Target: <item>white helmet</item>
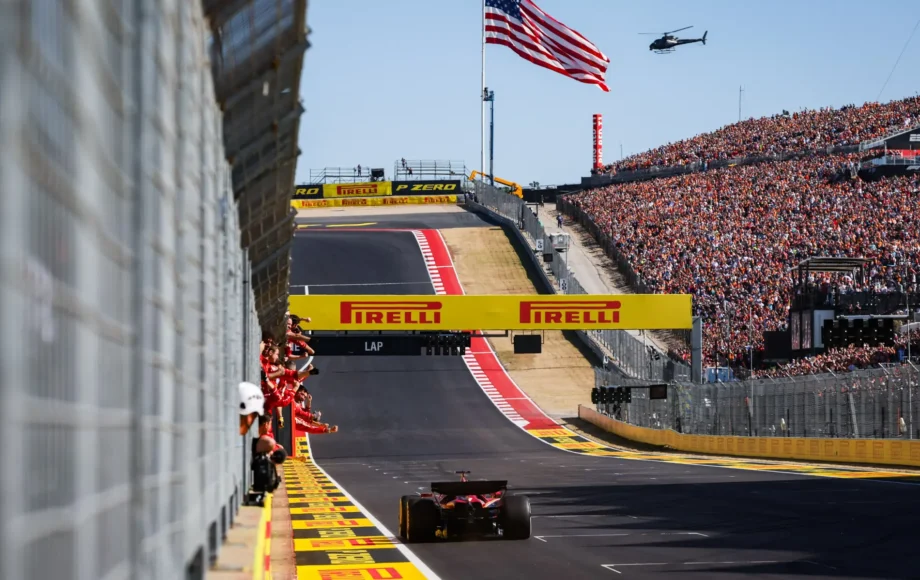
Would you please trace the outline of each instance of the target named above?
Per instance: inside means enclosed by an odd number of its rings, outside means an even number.
[[[240,407],[240,415],[249,415],[253,413],[257,413],[261,416],[264,412],[264,396],[260,387],[252,383],[242,381],[239,385]]]

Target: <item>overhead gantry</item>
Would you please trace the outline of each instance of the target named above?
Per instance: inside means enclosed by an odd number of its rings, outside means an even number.
[[[310,321],[301,323],[301,327],[313,333],[311,344],[315,350],[327,356],[360,355],[376,356],[463,355],[473,336],[492,337],[513,335],[515,353],[540,353],[543,341],[542,330],[649,330],[694,329],[691,295],[629,294],[625,295],[587,295],[576,297],[567,295],[290,295],[290,312]]]

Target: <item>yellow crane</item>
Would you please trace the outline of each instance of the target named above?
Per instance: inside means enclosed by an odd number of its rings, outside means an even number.
[[[512,188],[511,194],[523,199],[523,188],[519,184],[496,177],[494,177],[494,181],[501,184]],[[485,179],[489,179],[487,175],[479,171],[473,170],[468,179],[473,182],[477,176],[481,176]]]

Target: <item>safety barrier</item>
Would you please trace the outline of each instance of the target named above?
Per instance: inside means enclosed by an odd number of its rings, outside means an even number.
[[[423,205],[456,204],[458,200],[458,195],[449,195],[425,196],[417,195],[412,196],[370,197],[318,199],[295,199],[291,201],[291,206],[296,209],[307,209],[333,207],[388,206],[393,205]]]
[[[668,429],[653,429],[627,424],[579,404],[579,418],[620,437],[632,441],[683,452],[777,459],[900,466],[905,467],[920,467],[920,441],[894,440],[874,440],[835,438],[762,437],[695,435],[682,434]]]
[[[468,207],[486,214],[510,228],[528,250],[533,264],[550,292],[573,295],[583,295],[587,294],[566,264],[566,258],[553,247],[551,241],[538,217],[523,200],[498,190],[483,182],[472,181],[472,193],[468,197]],[[579,338],[602,360],[606,359],[622,373],[636,379],[659,381],[681,378],[690,379],[689,367],[669,360],[663,356],[656,357],[649,352],[649,348],[630,333],[620,330],[578,331]],[[542,241],[544,252],[553,255],[549,263],[552,279],[546,273],[542,256],[536,249],[538,241]]]
[[[888,439],[897,438],[920,439],[920,369],[910,364],[856,371],[836,375],[828,374],[695,385],[687,382],[676,382],[668,386],[668,400],[649,400],[647,389],[633,389],[632,401],[624,406],[618,418],[634,425],[704,435],[736,435],[770,437],[832,437]],[[605,383],[603,376],[597,385]]]
[[[210,34],[200,2],[139,3],[129,11],[92,3],[27,3],[0,8],[6,30],[0,53],[0,172],[3,193],[0,197],[0,318],[0,378],[4,391],[0,414],[0,462],[4,467],[0,505],[0,578],[202,578],[213,561],[248,488],[249,446],[238,433],[238,382],[257,381],[260,331],[254,304],[249,257],[242,251],[240,226],[205,41]]]
[[[295,187],[292,198],[293,202],[371,198],[397,196],[435,196],[456,195],[462,192],[462,184],[460,180],[416,180],[414,181],[388,181],[302,185]]]

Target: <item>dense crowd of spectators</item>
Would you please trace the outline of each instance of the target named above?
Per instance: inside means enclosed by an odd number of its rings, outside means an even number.
[[[879,138],[899,129],[920,124],[920,96],[884,103],[867,103],[859,107],[849,105],[838,109],[826,108],[789,113],[785,111],[781,114],[738,122],[715,131],[672,143],[626,158],[605,168],[606,173],[614,173],[646,169],[653,167],[668,167],[720,160],[803,152],[828,148],[832,146],[856,145],[864,141]]]
[[[897,349],[906,347],[906,339],[904,335],[898,335],[895,347],[879,346],[872,347],[867,345],[851,345],[846,348],[837,349],[812,357],[797,359],[788,363],[775,368],[757,371],[756,375],[762,377],[780,377],[833,372],[849,372],[864,368],[874,367],[882,363],[888,363],[897,361]],[[915,348],[920,346],[920,340],[915,336],[912,344]]]
[[[239,432],[244,436],[249,433],[254,422],[258,420],[258,437],[253,438],[250,471],[252,479],[246,501],[262,505],[265,495],[277,489],[281,482],[277,467],[286,461],[287,453],[283,445],[277,442],[273,430],[273,422],[277,414],[279,428],[284,428],[284,416],[281,412],[282,408],[290,406],[292,411],[291,415],[300,431],[316,434],[338,432],[338,427],[319,422],[321,413],[312,411],[312,398],[304,383],[309,376],[318,374],[319,370],[312,365],[314,350],[309,346],[310,336],[299,327],[300,320],[295,316],[287,315],[285,337],[278,342],[271,334],[264,334],[260,347],[261,385],[244,382],[239,384],[240,409]],[[297,367],[297,361],[305,359],[301,367]]]
[[[868,258],[872,261],[862,286],[849,276],[812,276],[810,284],[843,292],[916,290],[920,271],[920,176],[889,178],[869,183],[840,170],[850,161],[846,157],[821,155],[795,160],[733,167],[673,177],[614,185],[581,194],[573,200],[615,245],[651,292],[693,294],[696,312],[704,319],[704,365],[745,366],[748,344],[762,350],[762,332],[786,327],[792,287],[791,269],[803,260],[815,256]],[[787,374],[810,372],[816,368],[844,371],[851,367],[890,360],[895,354],[894,349],[876,348],[835,352],[782,369]],[[848,130],[862,139],[882,131],[882,125],[905,113],[906,104],[879,114],[876,107],[853,109],[875,111],[874,121]],[[909,110],[916,116],[917,99],[908,99],[914,108]],[[687,359],[687,351],[672,353]]]

